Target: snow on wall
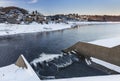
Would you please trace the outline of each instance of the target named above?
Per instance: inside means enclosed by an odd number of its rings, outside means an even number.
[[[103,61],[102,60],[91,57],[91,61],[92,61],[103,66],[115,71],[120,73],[120,67],[116,65]]]
[[[54,59],[54,58],[58,58],[58,57],[63,55],[61,54],[49,54],[51,55],[43,53],[39,55],[41,56],[40,57],[35,59],[30,63],[33,64],[36,66],[36,63],[46,61],[50,61]]]

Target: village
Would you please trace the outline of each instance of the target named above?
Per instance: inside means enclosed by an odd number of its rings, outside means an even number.
[[[21,8],[15,7],[4,7],[6,8],[1,7],[0,10],[0,23],[5,23],[16,24],[20,24],[24,22],[26,24],[28,24],[33,22],[42,23],[40,24],[51,22],[60,23],[58,22],[63,22],[67,23],[64,21],[69,20],[74,20],[79,21],[80,19],[78,15],[76,14],[62,15],[47,16],[45,16],[37,11],[38,10],[34,11],[33,11],[29,13],[30,12],[26,10]]]
[[[67,21],[96,21],[100,22],[109,21],[120,21],[120,17],[119,19],[120,16],[111,16],[103,15],[105,16],[95,15],[86,15],[70,14],[67,15],[63,14],[52,15],[46,16],[36,10],[31,12],[28,11],[22,8],[11,6],[9,7],[0,7],[0,23],[5,23],[16,24],[20,24],[24,23],[25,24],[29,24],[33,22],[44,24],[45,23],[47,24],[52,22],[55,23],[66,23],[67,25]]]

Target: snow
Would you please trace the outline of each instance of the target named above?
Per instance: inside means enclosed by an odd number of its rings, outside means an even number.
[[[110,23],[108,24],[113,23],[120,23],[120,22],[68,22],[68,24],[62,23],[56,23],[58,24],[54,23],[44,24],[40,24],[33,22],[35,23],[28,24],[30,25],[24,24],[6,24],[4,23],[0,24],[0,36],[9,35],[17,34],[26,33],[31,33],[40,32],[53,31],[60,30],[64,29],[71,28],[77,25],[91,25],[89,24],[93,25],[96,24],[94,25],[99,24],[105,24]]]
[[[92,64],[90,60],[86,59],[85,58],[85,62],[89,65],[91,65]]]
[[[59,24],[52,24],[54,23],[48,24],[42,24],[44,25],[41,24],[33,23],[29,25],[24,24],[20,25],[21,24],[0,24],[0,36],[6,35],[10,35],[24,33],[29,33],[40,32],[51,31],[60,30],[68,28],[70,28],[72,27],[68,24],[61,23]]]
[[[46,61],[50,61],[54,59],[54,58],[58,58],[58,57],[63,55],[61,54],[47,54],[43,53],[41,54],[40,54],[39,58],[34,59],[31,63],[32,64],[36,65],[36,63]]]
[[[96,63],[108,68],[115,71],[120,73],[120,67],[116,65],[103,61],[102,60],[91,57],[91,60]]]
[[[41,54],[40,54],[39,58],[34,59],[30,64],[32,64],[36,67],[37,67],[37,63],[43,63],[45,61],[48,63],[53,60],[55,61],[53,62],[52,62],[57,68],[61,68],[66,67],[70,65],[75,61],[71,60],[73,59],[77,61],[78,61],[78,59],[73,57],[72,59],[69,55],[68,58],[66,56],[65,58],[63,54],[47,54],[43,53]]]
[[[120,75],[109,75],[105,76],[100,76],[88,77],[84,77],[74,78],[62,79],[48,80],[46,81],[120,81]]]
[[[24,57],[25,56],[22,56],[28,68],[29,69],[23,68],[21,68],[17,66],[14,64],[9,65],[5,67],[0,68],[0,81],[40,81],[40,80],[29,64]]]
[[[115,37],[117,38],[109,38],[105,39],[97,40],[90,42],[88,42],[88,43],[102,46],[110,48],[120,45],[120,37]]]

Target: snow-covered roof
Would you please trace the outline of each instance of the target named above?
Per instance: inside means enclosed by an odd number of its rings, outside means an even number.
[[[120,45],[120,37],[118,38],[111,38],[98,40],[90,42],[88,42],[88,43],[102,46],[110,48]]]

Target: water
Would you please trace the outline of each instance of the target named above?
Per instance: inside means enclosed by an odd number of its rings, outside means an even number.
[[[40,58],[38,58],[31,62],[31,65],[37,74],[41,79],[51,79],[66,78],[75,77],[90,76],[105,75],[106,75],[108,74],[104,72],[97,69],[91,67],[87,65],[87,64],[84,59],[79,59],[79,57],[74,54],[61,54],[61,55],[54,58],[49,55],[49,56],[51,60],[45,60],[40,61]],[[39,57],[44,58],[42,57],[46,58],[47,57],[45,56],[49,54],[41,54],[41,56]]]
[[[90,25],[77,28],[72,29],[64,30],[53,32],[38,33],[14,35],[15,36],[1,37],[0,38],[0,67],[14,63],[17,59],[20,54],[24,54],[24,55],[27,59],[30,62],[36,58],[43,52],[51,54],[57,54],[61,53],[61,50],[66,48],[70,46],[79,41],[84,41],[86,42],[95,40],[100,39],[112,37],[119,37],[120,33],[120,24],[106,24],[102,25]],[[76,66],[81,66],[77,63],[70,67],[72,67],[77,68],[76,71],[77,72],[78,67],[73,67]],[[65,70],[65,69],[63,73],[70,69]],[[104,73],[100,73],[98,70],[98,73],[102,74]],[[60,75],[60,74],[61,73],[57,74]],[[77,73],[76,74],[77,77]],[[66,77],[68,77],[67,75]],[[89,76],[89,73],[88,74]]]

